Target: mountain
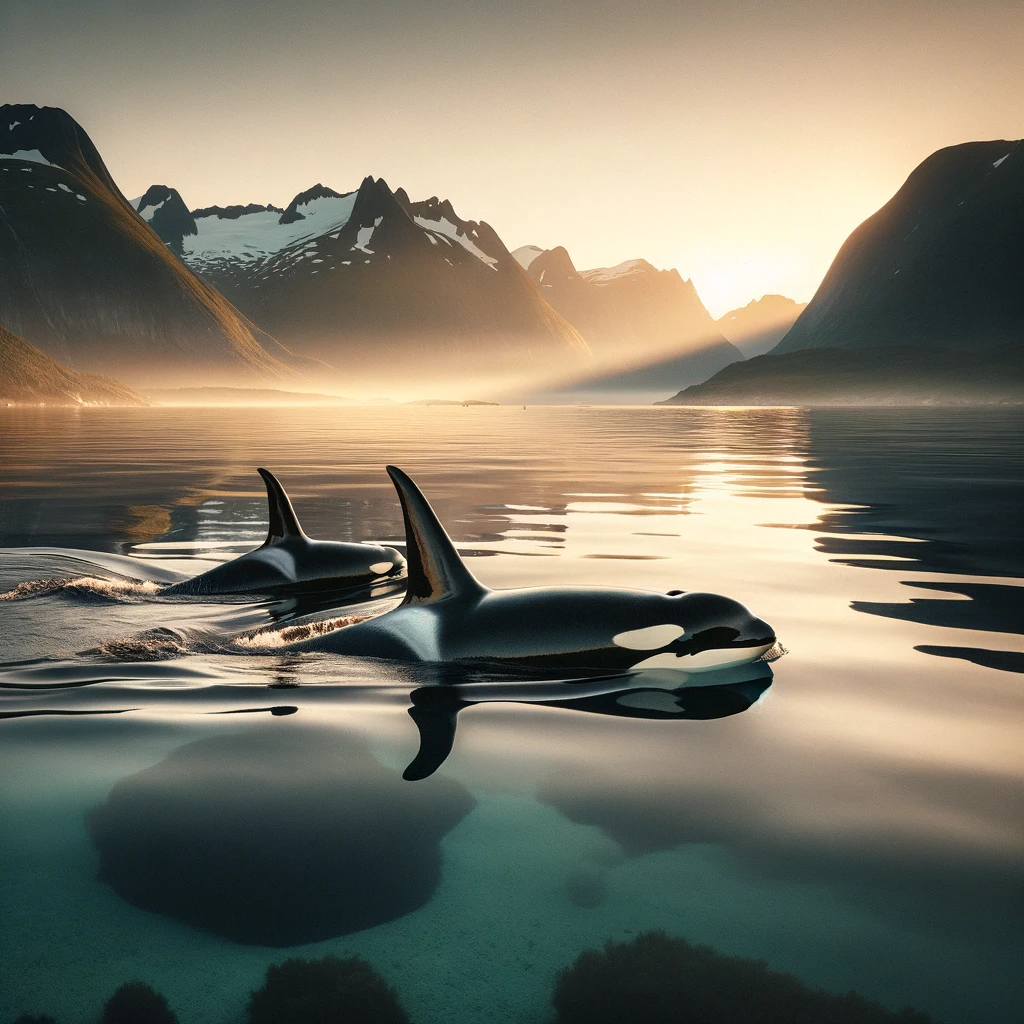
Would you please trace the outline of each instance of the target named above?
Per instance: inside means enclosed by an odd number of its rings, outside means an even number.
[[[176,190],[163,185],[152,185],[144,195],[130,202],[134,209],[177,254],[182,252],[185,237],[198,234],[195,221]]]
[[[680,404],[789,404],[828,404],[912,401],[1024,401],[1024,142],[972,142],[938,151],[923,162],[888,203],[856,229],[844,243],[817,292],[786,335],[770,353],[728,370],[697,388],[686,389],[670,401]]]
[[[844,243],[814,297],[775,351],[779,354],[797,349],[916,343],[965,349],[1024,338],[1024,142],[997,141],[968,143],[940,150],[924,161],[889,202],[857,228]]]
[[[0,114],[0,324],[76,370],[113,372],[135,383],[164,384],[176,378],[193,379],[200,373],[208,384],[288,377],[296,362],[289,352],[246,320],[223,296],[188,270],[121,194],[94,145],[79,124],[62,109],[25,105],[3,105]],[[188,232],[170,195],[158,200],[151,189],[144,198],[152,220],[172,225],[177,212],[176,238]]]
[[[700,299],[691,280],[684,280],[676,270],[659,270],[643,259],[628,260],[614,267],[578,271],[564,246],[544,251],[535,246],[523,246],[513,253],[550,305],[578,328],[595,354],[635,362],[651,357],[722,344],[726,341]]]
[[[651,393],[670,393],[673,389],[706,379],[725,366],[743,358],[742,353],[725,339],[700,299],[691,280],[684,280],[676,270],[659,270],[643,259],[629,260],[614,267],[578,271],[564,246],[546,250],[530,245],[513,252],[547,302],[579,330],[595,354],[595,366],[558,383],[541,394],[531,395],[531,401],[649,401]]]
[[[294,351],[344,367],[346,375],[361,373],[416,378],[427,372],[453,374],[517,373],[528,367],[538,371],[589,363],[591,353],[579,333],[546,303],[489,224],[460,219],[447,200],[411,201],[403,189],[392,191],[384,180],[366,177],[356,191],[340,193],[320,183],[298,195],[283,209],[254,205],[192,210],[193,234],[178,212],[172,227],[152,216],[151,224],[170,246],[179,246],[188,266]],[[152,197],[163,202],[163,191]]]
[[[800,314],[806,307],[808,303],[798,303],[781,295],[769,294],[752,301],[745,306],[730,311],[716,321],[723,335],[748,359],[768,352],[784,337]]]
[[[689,387],[672,398],[655,404],[688,405],[811,406],[977,404],[1024,402],[1024,347],[1015,341],[974,352],[952,351],[937,359],[933,346],[869,346],[864,348],[806,349],[788,353],[762,355],[726,368],[704,383]]]
[[[22,403],[56,405],[147,405],[146,401],[137,393],[114,378],[100,375],[78,373],[61,364],[21,338],[0,326],[0,403]]]

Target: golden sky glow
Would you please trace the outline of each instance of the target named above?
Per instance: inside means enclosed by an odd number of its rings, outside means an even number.
[[[739,0],[720,3],[520,2],[499,5],[470,0],[350,5],[307,0],[287,4],[187,1],[173,5],[102,0],[91,4],[8,0],[1,15],[0,52],[5,100],[65,106],[86,127],[129,197],[158,182],[176,187],[190,206],[254,202],[282,204],[317,181],[348,191],[370,173],[417,197],[450,197],[461,217],[489,220],[509,247],[565,245],[581,269],[641,257],[692,278],[714,316],[769,291],[808,300],[848,231],[889,198],[917,163],[937,148],[965,141],[1024,136],[1024,9],[1019,2],[826,3],[803,0],[768,5]]]

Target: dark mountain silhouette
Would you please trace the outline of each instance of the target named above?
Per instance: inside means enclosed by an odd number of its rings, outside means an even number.
[[[579,330],[595,354],[597,367],[555,388],[555,396],[570,397],[573,393],[607,401],[660,391],[667,394],[681,385],[703,381],[730,363],[744,358],[723,336],[698,296],[692,281],[683,279],[677,270],[660,271],[642,259],[629,260],[615,267],[578,271],[565,247],[543,250],[535,246],[523,246],[514,253],[547,302]]]
[[[161,383],[202,373],[210,384],[289,376],[290,353],[247,321],[213,287],[193,276],[121,194],[86,132],[63,109],[7,104],[0,111],[0,324],[76,370],[113,372],[135,383]],[[179,208],[176,224],[170,189],[164,207],[176,239],[184,230]],[[154,211],[160,200],[147,205]]]
[[[748,359],[768,352],[785,336],[807,304],[776,294],[767,294],[739,308],[730,311],[721,317],[716,322],[723,335]]]
[[[185,236],[197,234],[195,221],[176,190],[163,185],[152,185],[139,200],[132,200],[131,204],[139,214],[170,247],[180,254]]]
[[[772,353],[728,366],[702,384],[692,386],[660,404],[715,405],[790,405],[811,406],[936,404],[946,402],[973,403],[1019,402],[1024,396],[1024,347],[1013,342],[977,352],[948,351],[937,357],[934,349],[923,345],[866,347],[862,349],[811,349],[781,354]]]
[[[0,403],[43,403],[49,405],[147,405],[142,396],[112,377],[78,373],[64,366],[29,343],[0,326]]]
[[[809,348],[920,344],[972,350],[1024,338],[1024,143],[997,141],[968,143],[940,150],[922,163],[892,199],[847,239],[807,308],[775,350],[777,354]]]
[[[851,234],[810,303],[773,351],[740,367],[730,367],[700,387],[681,392],[672,401],[680,404],[759,403],[839,404],[849,402],[1021,401],[1024,391],[1024,143],[999,141],[969,143],[940,150],[923,162],[891,200]]]
[[[225,294],[241,310],[293,350],[344,367],[347,372],[408,373],[428,368],[432,371],[487,372],[534,367],[538,370],[590,362],[590,351],[578,332],[547,304],[489,224],[459,219],[448,200],[411,201],[403,189],[393,192],[384,180],[367,177],[355,192],[339,193],[321,183],[295,197],[283,213],[271,207],[216,207],[193,211],[197,234],[183,236],[183,259],[192,269]],[[172,245],[178,234],[167,233],[164,239]]]

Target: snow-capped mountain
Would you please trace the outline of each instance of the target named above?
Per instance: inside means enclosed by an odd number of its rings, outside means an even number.
[[[191,211],[196,234],[180,233],[181,257],[194,271],[223,292],[241,310],[292,349],[345,368],[407,370],[415,366],[477,372],[589,362],[590,352],[578,332],[547,304],[489,224],[460,219],[448,200],[411,201],[403,188],[392,191],[384,180],[367,177],[354,192],[340,193],[320,184],[296,196],[283,211],[270,207],[217,207]],[[162,235],[170,246],[179,243],[178,227]],[[154,230],[165,230],[153,217]]]
[[[0,324],[73,369],[114,373],[135,384],[156,383],[202,371],[206,378],[225,383],[289,374],[290,353],[245,320],[216,290],[193,275],[173,254],[121,194],[87,133],[64,110],[30,105],[4,105],[0,113]],[[174,222],[174,196],[147,195],[143,215],[150,211],[150,221],[174,228],[174,237],[184,237],[186,228]]]
[[[659,270],[643,259],[632,259],[612,267],[578,271],[564,246],[546,250],[535,246],[523,246],[513,253],[547,301],[580,331],[605,369],[589,380],[588,392],[601,390],[637,392],[653,388],[670,390],[705,379],[730,363],[744,358],[723,336],[700,299],[691,280],[684,280],[676,270]]]

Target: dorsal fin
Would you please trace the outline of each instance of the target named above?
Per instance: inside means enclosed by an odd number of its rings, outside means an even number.
[[[388,465],[387,470],[398,492],[404,516],[407,547],[406,555],[408,580],[405,605],[429,603],[444,598],[482,593],[485,589],[473,576],[463,562],[452,542],[427,501],[415,483],[402,470]]]
[[[266,484],[269,509],[269,525],[268,534],[263,546],[271,545],[289,537],[305,537],[291,503],[283,487],[274,475],[264,468],[257,469]]]

